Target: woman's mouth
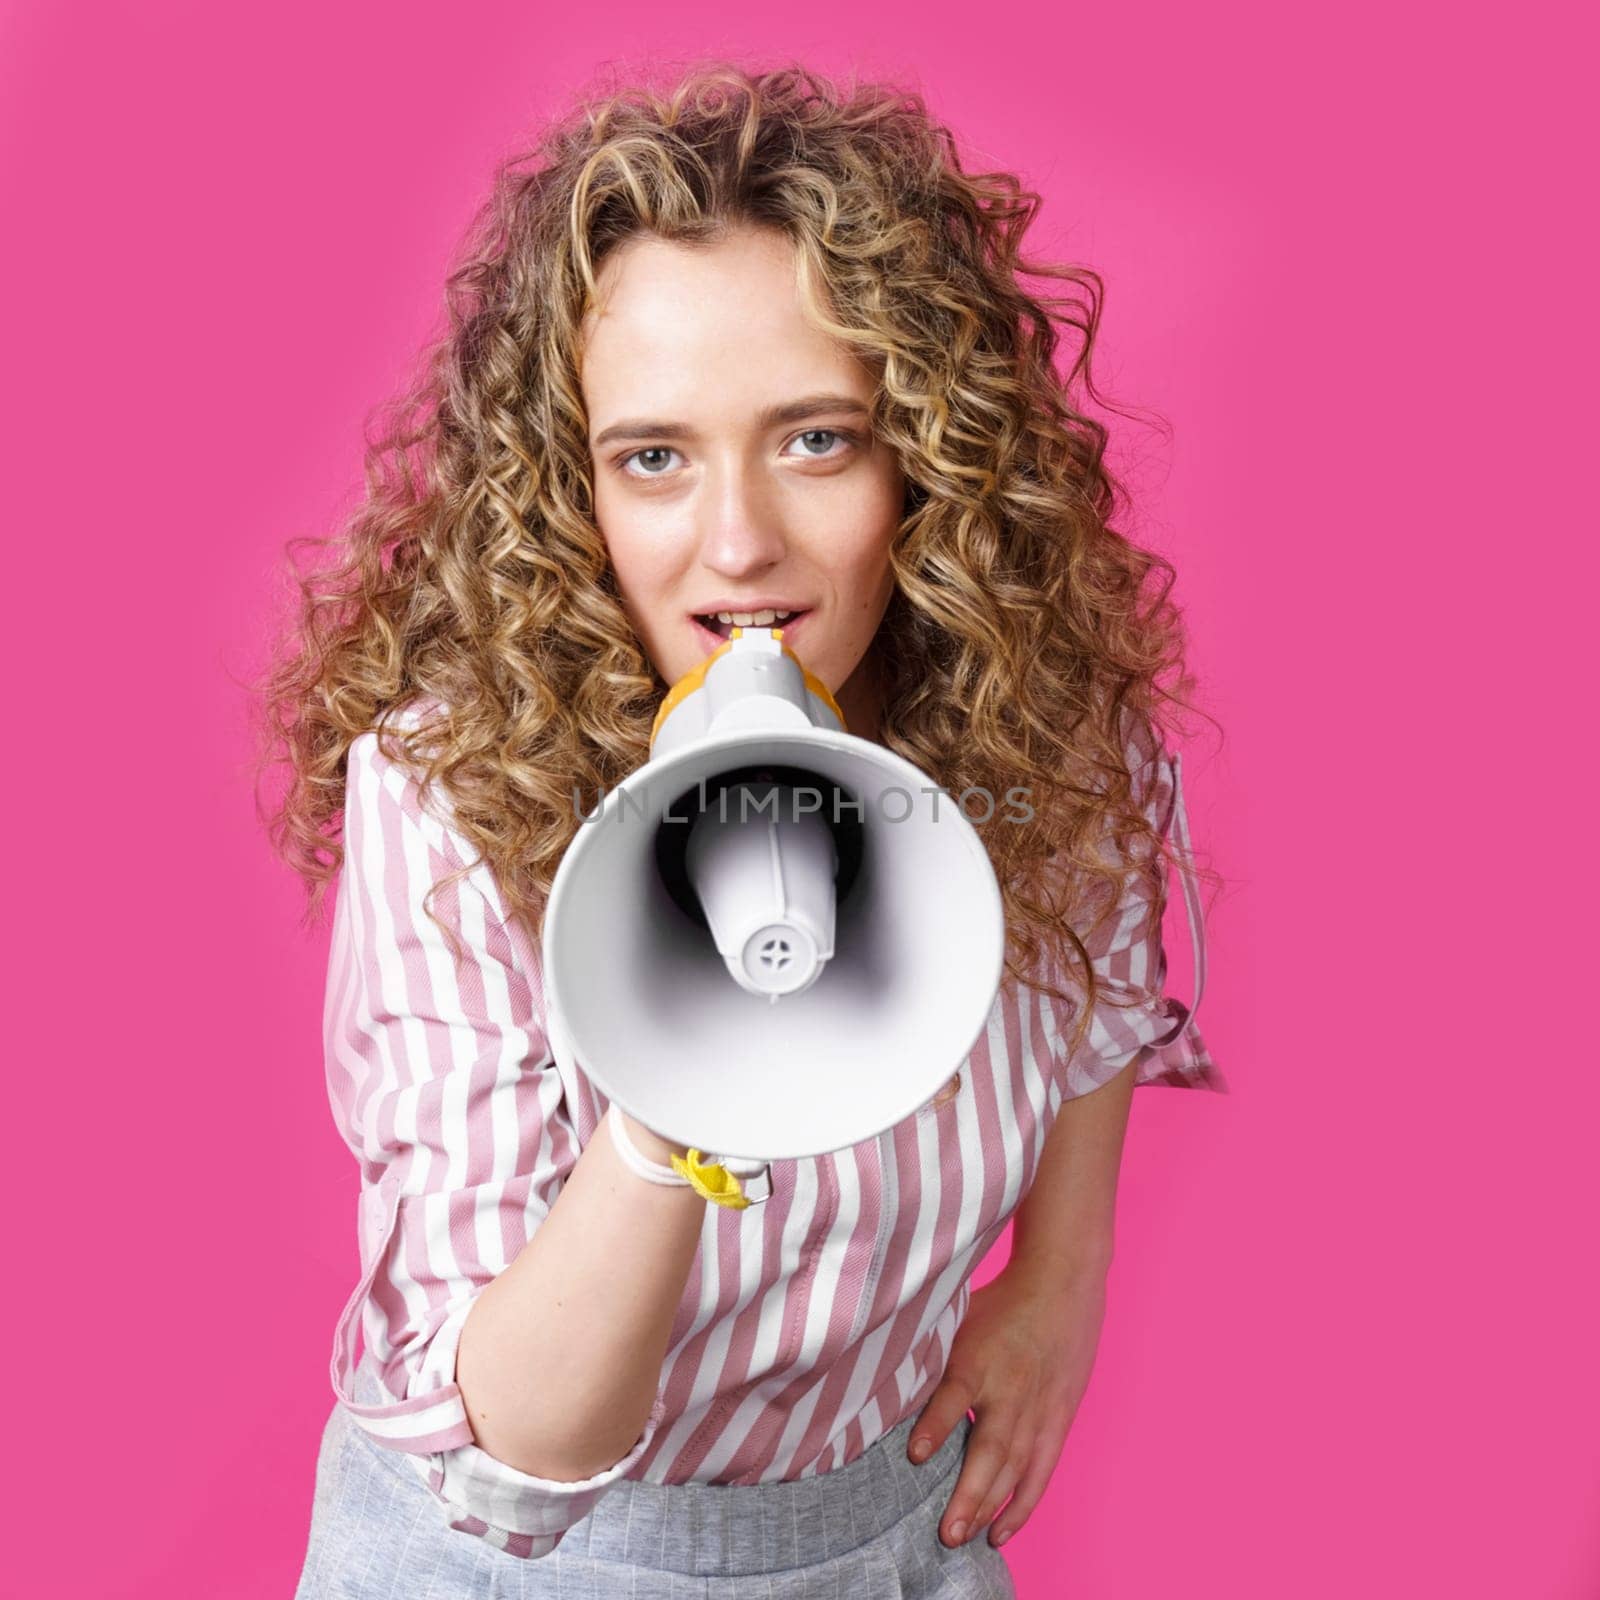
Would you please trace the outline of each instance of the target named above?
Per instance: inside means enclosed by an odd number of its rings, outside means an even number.
[[[790,613],[747,613],[712,615],[698,614],[691,617],[700,644],[708,653],[729,639],[735,626],[782,628],[785,642],[789,641],[792,632],[810,616],[810,610],[800,610]],[[733,615],[745,616],[751,615],[764,619],[758,622],[737,623],[732,620]]]

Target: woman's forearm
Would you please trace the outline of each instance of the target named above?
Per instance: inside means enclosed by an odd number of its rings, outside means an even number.
[[[1057,1277],[1084,1269],[1103,1271],[1109,1266],[1113,1250],[1116,1190],[1135,1079],[1135,1058],[1114,1077],[1093,1091],[1063,1101],[1044,1144],[1033,1184],[1014,1214],[1010,1262],[1022,1268]]]
[[[569,1172],[553,1206],[507,1269],[481,1290],[463,1325],[457,1352],[456,1377],[476,1441],[487,1453],[528,1474],[569,1482],[586,1478],[620,1460],[638,1440],[653,1404],[677,1306],[681,1300],[709,1202],[691,1188],[651,1184],[628,1169],[618,1155],[609,1129],[601,1125]],[[631,1118],[624,1125],[643,1155],[662,1163],[684,1147],[667,1144]]]

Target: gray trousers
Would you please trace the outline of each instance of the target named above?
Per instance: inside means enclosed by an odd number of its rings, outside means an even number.
[[[548,1555],[524,1561],[447,1525],[446,1512],[404,1460],[369,1438],[336,1403],[323,1432],[318,1456],[308,1549],[294,1600],[456,1600],[456,1596],[581,1600],[941,1600],[1016,1600],[1007,1562],[982,1529],[955,1550],[944,1546],[937,1532],[958,1477],[972,1424],[965,1416],[928,1461],[912,1465],[905,1453],[915,1413],[854,1460],[822,1475],[757,1485],[661,1484],[621,1479]]]

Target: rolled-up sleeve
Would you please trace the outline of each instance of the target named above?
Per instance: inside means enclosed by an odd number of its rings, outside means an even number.
[[[1098,995],[1081,1042],[1066,1056],[1072,1026],[1066,1017],[1056,1032],[1062,1098],[1073,1098],[1102,1086],[1137,1058],[1134,1084],[1162,1084],[1227,1092],[1227,1083],[1194,1022],[1206,977],[1205,925],[1182,786],[1182,761],[1145,725],[1129,720],[1127,728],[1127,755],[1136,804],[1158,834],[1172,845],[1187,911],[1194,965],[1194,999],[1188,1004],[1166,994],[1167,959],[1163,940],[1168,874],[1145,867],[1129,873],[1115,910],[1092,928],[1079,930],[1095,972]]]
[[[339,1318],[329,1372],[335,1394],[354,1422],[380,1445],[400,1453],[441,1504],[449,1526],[524,1559],[548,1554],[643,1454],[663,1416],[660,1394],[638,1441],[624,1457],[590,1478],[571,1482],[530,1476],[477,1445],[456,1378],[456,1350],[475,1296],[512,1261],[550,1210],[580,1149],[545,1033],[537,961],[522,926],[504,914],[497,884],[481,862],[459,881],[443,882],[470,858],[433,793],[425,804],[410,771],[386,757],[370,731],[354,741],[349,754],[344,829],[345,860],[337,893],[324,1016],[325,1061],[334,1121],[361,1165],[361,1278]]]

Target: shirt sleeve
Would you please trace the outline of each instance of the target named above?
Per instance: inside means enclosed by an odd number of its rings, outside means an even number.
[[[362,1276],[338,1320],[330,1369],[334,1393],[353,1421],[381,1446],[399,1452],[440,1503],[451,1527],[524,1559],[547,1555],[643,1454],[663,1416],[661,1394],[635,1447],[613,1465],[579,1482],[530,1476],[477,1445],[455,1377],[456,1347],[473,1298],[512,1261],[548,1213],[580,1151],[544,1028],[539,968],[526,933],[503,912],[498,886],[483,864],[433,895],[431,907],[460,944],[456,953],[423,904],[430,888],[471,859],[431,791],[424,806],[416,780],[381,751],[371,730],[354,741],[348,758],[343,867],[336,903],[324,1018],[325,1061],[334,1120],[361,1167],[360,1234]],[[358,1332],[367,1354],[354,1358]]]
[[[1194,1022],[1205,983],[1206,961],[1204,916],[1193,866],[1192,843],[1183,795],[1181,755],[1172,753],[1146,726],[1128,734],[1127,751],[1136,802],[1162,838],[1171,841],[1186,904],[1194,964],[1194,999],[1189,1005],[1165,993],[1167,966],[1162,930],[1167,906],[1166,873],[1157,890],[1148,871],[1131,871],[1115,912],[1090,931],[1080,929],[1100,991],[1084,1037],[1067,1061],[1062,1083],[1062,1098],[1073,1098],[1102,1086],[1137,1058],[1134,1084],[1160,1084],[1228,1092],[1228,1085]],[[1076,1016],[1063,1022],[1056,1043],[1064,1049]]]

